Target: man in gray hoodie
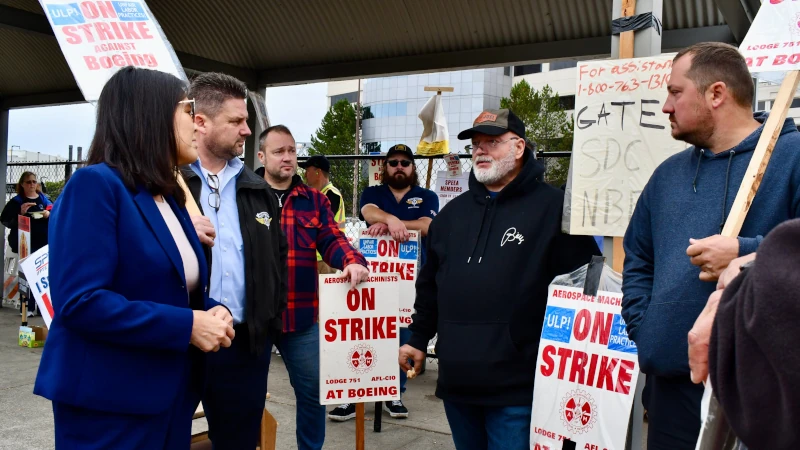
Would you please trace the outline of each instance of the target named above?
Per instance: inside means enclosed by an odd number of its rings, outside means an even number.
[[[754,252],[765,235],[783,221],[800,216],[800,135],[791,119],[786,120],[760,188],[738,238],[724,237],[720,234],[763,128],[767,114],[752,114],[753,83],[745,61],[736,48],[723,43],[701,43],[681,51],[674,60],[663,112],[669,115],[673,137],[695,146],[669,158],[657,168],[641,194],[624,239],[625,261],[623,279],[622,315],[626,321],[630,338],[637,344],[641,369],[647,376],[643,399],[649,417],[648,450],[694,449],[700,429],[700,403],[703,387],[692,383],[689,375],[687,334],[715,288],[714,282],[734,258]]]

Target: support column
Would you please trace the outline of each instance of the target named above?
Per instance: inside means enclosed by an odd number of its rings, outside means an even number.
[[[252,134],[245,141],[244,164],[248,167],[254,170],[260,165],[257,157],[258,145],[258,137],[264,130],[260,122],[257,118],[257,113],[252,102],[248,97],[247,102],[248,117],[247,124],[250,129]]]
[[[6,201],[7,171],[7,164],[9,144],[8,140],[9,128],[9,115],[10,111],[7,109],[0,109],[0,186],[2,186],[4,194],[3,198],[3,204],[4,206]],[[6,245],[5,240],[5,227],[0,223],[0,232],[4,239],[2,243],[2,255],[3,267],[5,260],[5,249]],[[2,296],[0,293],[0,308],[2,305]],[[5,275],[1,278],[5,280]]]
[[[660,26],[624,33],[618,36],[612,36],[611,56],[619,59],[654,56],[661,54],[662,50],[661,42],[664,28]],[[634,397],[633,406],[626,443],[626,450],[641,450],[643,438],[643,421],[644,411],[642,403],[642,393],[646,379],[645,374],[640,374],[638,378],[636,393]],[[650,12],[656,19],[657,23],[662,24],[663,0],[613,0],[612,11],[612,17],[631,16]],[[621,238],[613,238],[605,237],[603,251],[608,261],[613,261],[615,271],[622,272],[622,263],[624,259]],[[631,33],[633,34],[633,48],[631,49],[630,41]]]

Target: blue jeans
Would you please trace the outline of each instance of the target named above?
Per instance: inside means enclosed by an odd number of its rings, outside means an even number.
[[[532,409],[532,405],[524,406],[491,407],[450,402],[444,401],[445,412],[451,429],[454,443],[457,450],[530,450],[530,426]]]
[[[409,340],[412,334],[408,328],[400,328],[399,335],[399,345],[402,346],[406,344]],[[406,390],[406,386],[407,376],[406,371],[400,369],[400,393],[403,394]],[[419,367],[415,369],[420,369]]]
[[[320,402],[319,331],[319,326],[316,324],[307,329],[283,334],[277,346],[285,363],[296,398],[296,430],[297,446],[299,450],[321,450],[325,437],[326,409]]]

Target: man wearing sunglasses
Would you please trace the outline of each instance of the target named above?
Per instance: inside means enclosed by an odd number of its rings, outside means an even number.
[[[409,230],[419,230],[422,236],[421,249],[421,264],[425,264],[425,237],[431,222],[438,212],[439,204],[437,195],[432,191],[419,186],[419,178],[411,149],[407,145],[399,144],[388,149],[384,162],[380,185],[369,187],[362,193],[360,201],[361,209],[361,219],[366,221],[369,226],[367,232],[373,236],[389,234],[398,242],[406,242],[409,238]],[[345,404],[337,407],[328,414],[329,419],[336,421],[345,421],[355,417],[355,404]],[[399,400],[384,402],[383,408],[393,418],[407,418],[410,413],[400,398]],[[401,347],[407,342],[411,334],[407,328],[402,327],[399,334]],[[405,392],[407,376],[405,371],[400,371],[400,389],[401,395]]]
[[[428,228],[427,262],[421,269],[416,285],[415,313],[412,317],[410,341],[399,351],[399,362],[405,371],[410,369],[409,358],[417,368],[422,365],[429,340],[438,333],[437,349],[439,368],[436,395],[442,399],[456,448],[462,450],[495,448],[529,450],[533,389],[539,340],[546,306],[548,285],[556,275],[568,273],[589,262],[599,252],[592,236],[570,236],[560,232],[564,192],[541,181],[545,170],[525,145],[525,125],[512,111],[503,109],[484,111],[474,120],[473,127],[459,133],[458,138],[472,140],[473,168],[469,181],[469,191],[449,202]]]
[[[247,123],[248,114],[246,106],[247,89],[244,83],[228,75],[217,73],[205,73],[192,80],[191,92],[196,108],[194,116],[199,160],[181,171],[191,192],[204,215],[191,217],[198,235],[205,246],[210,268],[209,295],[229,309],[233,317],[236,336],[231,346],[209,354],[207,361],[206,388],[202,400],[209,426],[209,436],[215,448],[232,449],[252,449],[257,441],[267,388],[267,379],[272,346],[281,333],[281,315],[287,303],[286,272],[288,246],[280,228],[278,204],[268,184],[240,161],[245,140],[251,133]]]

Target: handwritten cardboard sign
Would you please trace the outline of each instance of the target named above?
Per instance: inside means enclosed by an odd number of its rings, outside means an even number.
[[[619,60],[583,62],[578,65],[575,124],[570,183],[567,190],[562,228],[568,234],[612,236],[623,236],[640,194],[656,167],[668,157],[686,148],[686,144],[671,137],[668,115],[660,112],[666,99],[673,55],[662,55],[656,57]]]
[[[162,71],[183,79],[187,79],[172,48],[144,0],[110,1],[40,0],[41,5],[51,25],[68,64],[86,100],[90,102],[97,100],[107,80],[122,67],[133,66]]]

